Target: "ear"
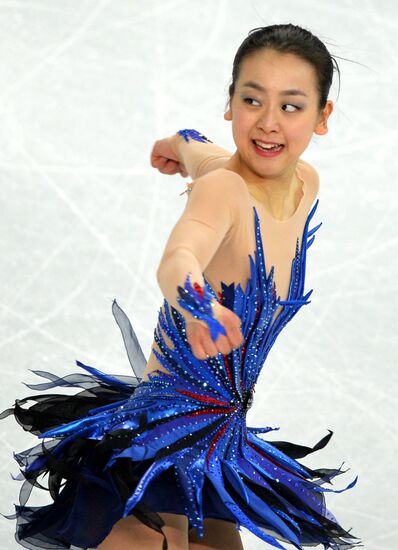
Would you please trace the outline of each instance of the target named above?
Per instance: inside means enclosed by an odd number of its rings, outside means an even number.
[[[231,121],[232,119],[232,114],[231,109],[228,109],[224,114],[224,119],[228,121]]]
[[[328,119],[334,108],[333,103],[331,100],[327,100],[325,107],[321,111],[317,122],[314,131],[317,135],[323,135],[327,133],[328,131],[328,127],[327,125]]]

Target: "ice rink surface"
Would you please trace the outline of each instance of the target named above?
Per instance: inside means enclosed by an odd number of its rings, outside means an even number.
[[[76,359],[110,373],[128,374],[129,366],[121,337],[110,310],[115,297],[131,319],[147,358],[162,297],[154,275],[166,241],[185,204],[186,195],[179,196],[189,178],[163,176],[150,168],[149,157],[153,142],[182,128],[196,128],[217,143],[234,152],[230,126],[223,118],[234,53],[251,28],[277,23],[294,23],[309,29],[326,43],[332,54],[352,61],[338,60],[341,71],[341,91],[337,100],[337,77],[329,99],[336,101],[327,136],[315,136],[302,158],[314,164],[321,177],[320,203],[313,223],[324,222],[308,255],[307,288],[314,288],[311,304],[303,309],[279,337],[264,366],[248,418],[249,425],[281,426],[273,437],[311,446],[331,429],[335,432],[327,447],[302,461],[312,467],[338,467],[342,462],[349,471],[334,482],[334,488],[343,487],[358,474],[358,485],[343,494],[326,494],[328,506],[343,526],[362,538],[367,550],[395,550],[398,531],[396,500],[397,401],[397,141],[398,85],[397,62],[398,9],[395,0],[290,1],[130,0],[0,0],[0,163],[1,410],[30,391],[20,383],[38,381],[28,369],[49,370],[64,375],[77,370]],[[12,513],[20,485],[9,476],[19,472],[11,454],[36,444],[10,418],[0,423],[1,443],[0,512]],[[0,520],[2,550],[16,550],[13,521]],[[244,550],[259,550],[267,545],[243,529]]]

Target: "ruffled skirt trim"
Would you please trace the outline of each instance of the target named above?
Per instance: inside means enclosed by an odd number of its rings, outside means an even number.
[[[291,543],[295,548],[323,545],[324,549],[347,550],[360,546],[360,540],[342,527],[325,505],[324,492],[342,492],[355,486],[357,477],[345,488],[338,490],[322,487],[347,470],[324,468],[312,470],[297,460],[326,446],[332,435],[332,430],[311,448],[284,441],[266,441],[258,435],[277,428],[246,428],[244,417],[234,426],[221,401],[208,397],[200,402],[200,407],[192,408],[187,397],[191,389],[185,381],[159,373],[143,383],[139,376],[124,377],[108,375],[77,361],[84,372],[61,377],[44,371],[34,371],[49,382],[28,387],[40,390],[70,387],[79,388],[75,396],[56,393],[34,395],[16,401],[15,405],[0,415],[2,419],[12,414],[23,429],[43,439],[38,445],[14,456],[22,471],[19,477],[23,482],[19,502],[11,518],[17,520],[16,539],[24,548],[35,549],[96,548],[121,518],[132,515],[163,536],[163,550],[168,548],[160,512],[182,513],[188,516],[190,529],[195,528],[202,537],[204,517],[223,519],[245,527],[273,547],[285,549],[281,542]],[[127,324],[122,332],[130,331],[129,345],[125,341],[131,361],[142,362],[142,353],[131,327]],[[52,502],[42,506],[29,506],[28,502],[33,488],[49,492]],[[224,439],[228,429],[242,431],[242,436],[233,441]]]

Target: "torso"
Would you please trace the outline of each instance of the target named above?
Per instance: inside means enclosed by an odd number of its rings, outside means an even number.
[[[219,248],[204,272],[206,279],[217,293],[221,291],[221,280],[227,285],[233,283],[240,284],[245,291],[250,272],[248,255],[252,255],[256,247],[255,242],[253,210],[253,206],[256,208],[260,221],[267,275],[271,267],[274,266],[274,279],[277,293],[282,299],[286,299],[290,281],[291,263],[295,253],[297,238],[300,246],[303,229],[312,204],[318,193],[319,183],[316,172],[304,161],[299,160],[296,169],[296,175],[303,184],[296,195],[297,202],[295,211],[288,219],[281,221],[274,218],[263,204],[250,193],[245,181],[235,172],[229,171],[242,180],[243,185],[246,191],[237,211],[237,219],[225,237]],[[158,361],[152,350],[142,377],[147,380],[147,375],[154,370],[168,371]],[[173,348],[171,341],[163,334],[167,344]],[[160,351],[154,340],[151,347]],[[224,167],[217,170],[227,171]],[[278,308],[275,317],[280,312]]]

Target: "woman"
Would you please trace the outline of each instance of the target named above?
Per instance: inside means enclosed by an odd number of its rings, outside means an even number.
[[[241,524],[272,547],[283,548],[282,540],[300,548],[322,544],[325,549],[344,550],[358,546],[359,540],[342,528],[325,505],[324,491],[342,492],[355,485],[357,478],[340,491],[322,487],[343,471],[339,469],[310,469],[296,460],[327,445],[332,431],[311,448],[283,441],[268,441],[257,436],[279,428],[248,428],[245,420],[262,366],[278,334],[308,300],[312,291],[304,291],[307,251],[319,226],[308,228],[317,206],[318,176],[314,168],[300,159],[313,134],[324,135],[334,104],[327,98],[333,75],[333,59],[321,41],[306,30],[290,24],[253,29],[235,55],[226,120],[231,121],[236,152],[230,157],[195,130],[181,130],[177,135],[155,145],[151,163],[165,173],[179,172],[193,176],[186,206],[169,237],[156,275],[164,297],[151,354],[147,363],[129,321],[114,301],[113,311],[123,335],[136,378],[112,377],[79,363],[89,374],[58,378],[51,375],[47,388],[68,384],[87,389],[74,396],[33,396],[37,403],[28,409],[21,408],[22,400],[11,410],[21,424],[49,442],[16,456],[27,477],[17,512],[17,541],[27,548],[51,548],[150,549],[162,546],[171,549],[243,549],[238,530]],[[54,503],[37,508],[26,507],[27,489],[46,473]]]

